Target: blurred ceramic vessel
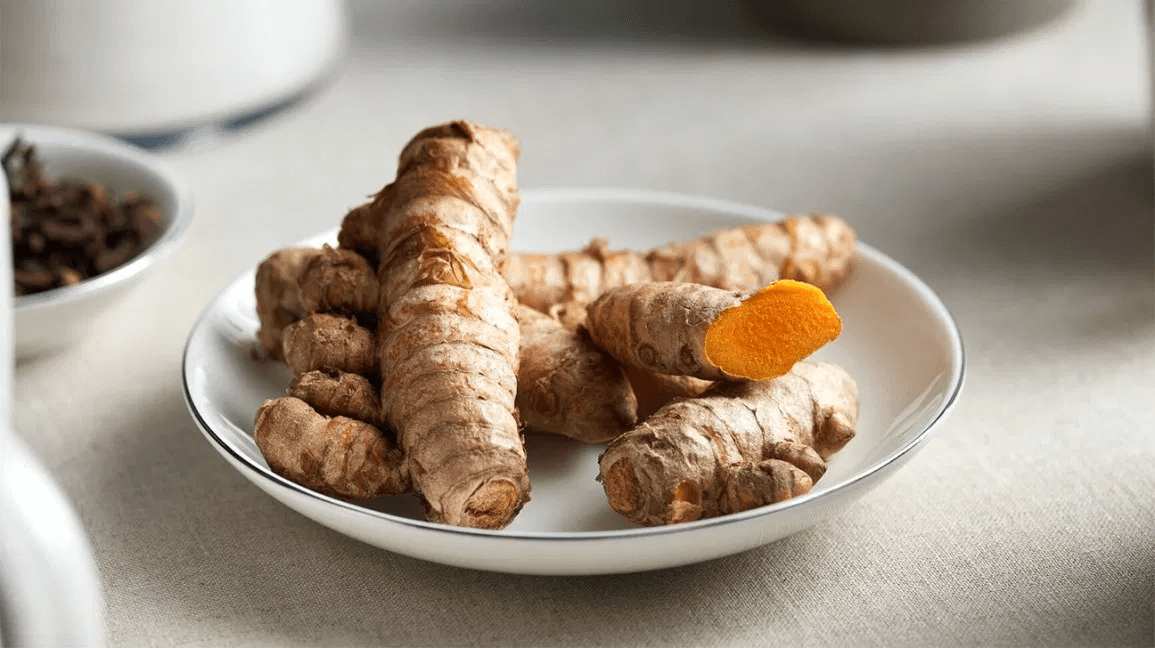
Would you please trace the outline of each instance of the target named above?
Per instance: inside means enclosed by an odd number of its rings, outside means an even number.
[[[778,24],[784,24],[790,31],[803,36],[836,41],[888,44],[930,44],[996,38],[1043,25],[1066,12],[1075,4],[1076,0],[748,0],[756,15]]]
[[[305,90],[334,65],[342,53],[346,37],[346,8],[342,0],[104,0],[95,3],[70,0],[26,0],[5,3],[0,28],[0,60],[4,61],[4,74],[0,76],[0,121],[49,123],[123,134],[144,134],[177,130],[255,112]]]
[[[163,218],[162,230],[157,239],[136,257],[123,265],[74,285],[17,297],[15,301],[14,341],[17,358],[22,359],[60,350],[82,338],[90,329],[98,316],[135,286],[179,245],[191,221],[193,212],[191,193],[182,177],[155,155],[111,137],[71,129],[17,124],[0,124],[0,147],[5,148],[17,136],[34,145],[48,178],[78,178],[100,183],[114,196],[130,191],[150,198]]]
[[[68,499],[14,429],[12,304],[13,286],[10,246],[6,234],[0,248],[0,644],[14,646],[103,646],[105,637],[101,584],[85,532]],[[0,199],[0,223],[9,221],[9,202]],[[0,192],[7,196],[4,174],[0,173]]]

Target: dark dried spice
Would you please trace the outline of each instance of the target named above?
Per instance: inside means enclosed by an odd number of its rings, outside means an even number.
[[[70,180],[50,181],[45,178],[34,147],[18,137],[4,152],[1,162],[8,182],[11,207],[10,227],[13,253],[15,287],[16,295],[26,295],[77,283],[125,264],[134,258],[157,237],[161,228],[161,216],[148,198],[127,192],[118,203],[110,197],[104,187],[91,182]]]

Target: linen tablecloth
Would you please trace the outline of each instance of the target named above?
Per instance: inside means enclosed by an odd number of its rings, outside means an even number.
[[[1124,0],[1085,2],[1045,27],[997,40],[923,48],[868,48],[801,43],[768,36],[719,3],[701,3],[693,15],[634,25],[599,18],[588,4],[400,1],[354,5],[349,56],[332,78],[300,104],[243,130],[164,154],[193,184],[197,218],[183,247],[160,271],[99,321],[90,338],[60,355],[17,367],[18,426],[73,500],[89,534],[105,586],[109,642],[117,646],[516,645],[1153,645],[1155,639],[1155,268],[1147,44],[1141,5]],[[227,465],[198,433],[181,400],[180,365],[183,343],[198,314],[215,293],[274,249],[336,225],[346,210],[392,179],[399,149],[420,127],[458,117],[509,128],[522,141],[521,186],[608,185],[702,194],[787,211],[828,211],[850,220],[862,238],[911,268],[942,296],[957,318],[968,349],[968,381],[956,410],[924,452],[844,515],[775,544],[705,564],[634,575],[572,578],[524,577],[455,569],[379,551],[316,524],[267,497]]]

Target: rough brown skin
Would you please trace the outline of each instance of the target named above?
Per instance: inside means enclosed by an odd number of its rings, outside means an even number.
[[[312,259],[321,253],[320,249],[295,247],[276,250],[257,267],[255,282],[256,309],[260,324],[258,340],[263,350],[271,358],[283,361],[282,336],[285,327],[305,316],[307,312],[301,302],[299,279],[301,271]]]
[[[557,319],[520,305],[516,313],[521,331],[517,396],[515,402],[524,425],[531,429],[559,434],[590,443],[603,443],[636,424],[634,396],[620,364],[593,344],[585,331],[576,328],[585,321],[585,306],[572,303],[568,312],[559,304],[557,311],[568,318],[565,328]],[[355,374],[312,371],[295,378],[289,393],[304,400],[323,414],[348,416],[380,425],[384,422],[378,418],[367,418],[363,412],[369,411],[363,388],[371,383]],[[650,383],[661,384],[660,403],[650,399],[649,414],[673,397],[701,393],[709,383],[698,381],[703,387],[695,391],[679,387],[691,378],[650,374]],[[348,291],[367,292],[363,272],[353,273],[342,273]],[[319,280],[310,293],[323,294],[327,290],[325,282]],[[350,303],[350,299],[334,295],[328,302]],[[373,276],[371,289],[375,296],[377,279]],[[326,257],[319,254],[309,266]],[[310,273],[306,270],[301,273],[302,281]],[[342,248],[343,253],[355,254]]]
[[[557,320],[565,327],[569,329],[585,328],[588,312],[588,304],[570,301],[572,302],[564,302],[552,305],[546,312],[553,318]]]
[[[377,266],[379,261],[377,257],[379,251],[380,225],[378,210],[374,207],[374,203],[370,202],[356,207],[349,211],[343,219],[339,230],[338,239],[339,247],[357,252],[366,259],[372,266]]]
[[[373,371],[377,364],[375,334],[347,317],[332,314],[316,313],[286,327],[283,333],[283,351],[286,362],[294,375],[316,370],[331,372],[338,371],[361,374]]]
[[[329,312],[354,313],[375,313],[377,305],[377,285],[376,272],[363,257],[351,251],[326,245],[321,248],[290,247],[278,250],[265,259],[258,267],[255,280],[256,308],[259,320],[258,341],[268,357],[278,360],[284,360],[282,335],[286,327],[312,313]]]
[[[837,365],[799,362],[789,374],[772,380],[718,383],[699,398],[676,400],[633,429],[612,442],[599,459],[600,477],[611,507],[630,521],[644,525],[674,524],[738,512],[805,494],[825,472],[827,459],[853,438],[858,418],[858,390],[854,381]]]
[[[689,376],[675,375],[659,373],[628,364],[623,364],[637,404],[636,410],[638,422],[644,420],[673,399],[681,397],[691,397],[699,395],[712,385],[713,381],[703,380]],[[583,335],[588,336],[587,321],[587,305],[576,302],[564,302],[550,306],[549,315],[561,322],[564,327],[575,331],[580,330]],[[519,382],[519,398],[523,387]]]
[[[637,402],[637,413],[638,421],[644,421],[664,406],[678,398],[692,398],[700,395],[713,385],[713,381],[704,380],[690,376],[662,374],[626,364],[626,373]]]
[[[364,499],[405,493],[410,490],[409,476],[401,453],[393,447],[379,429],[368,423],[340,416],[330,418],[319,414],[303,400],[287,396],[265,402],[257,413],[254,434],[257,445],[273,471],[291,481],[325,494],[352,499]]]
[[[380,427],[384,426],[377,389],[365,376],[339,371],[334,372],[311,371],[295,375],[289,387],[289,394],[306,402],[320,414],[327,416],[343,416],[370,423]]]
[[[292,248],[275,252],[258,268],[256,286],[258,311],[261,321],[259,340],[271,357],[285,360],[295,375],[289,389],[290,396],[267,402],[258,412],[253,436],[271,468],[283,477],[323,493],[346,498],[367,498],[409,491],[409,478],[404,459],[375,424],[383,424],[376,388],[362,373],[377,371],[375,334],[346,316],[322,313],[329,310],[347,313],[375,312],[377,295],[375,272],[355,253],[326,246],[322,248]]]
[[[378,298],[378,284],[375,270],[365,258],[355,252],[325,245],[319,254],[312,257],[304,266],[299,277],[299,288],[301,296],[301,304],[306,313],[330,312],[357,313],[376,313]]]
[[[584,331],[568,329],[556,319],[525,306],[519,306],[515,313],[520,325],[521,337],[516,404],[523,423],[531,429],[559,434],[589,443],[605,443],[636,425],[636,401],[625,371],[619,363],[592,343]]]
[[[382,379],[381,402],[385,417],[397,428],[399,444],[408,461],[414,488],[422,494],[429,520],[452,525],[497,529],[505,527],[528,500],[530,490],[524,447],[514,409],[519,338],[512,291],[497,269],[496,260],[505,254],[519,197],[516,186],[517,141],[507,132],[461,121],[422,130],[402,151],[397,178],[374,198],[369,208],[380,237],[379,366]]]
[[[622,363],[659,373],[692,376],[703,380],[766,379],[783,375],[795,364],[838,336],[842,328],[841,320],[821,290],[810,284],[783,279],[755,293],[728,291],[698,284],[665,282],[628,284],[608,290],[589,306],[586,325],[594,342]]]
[[[814,214],[794,216],[777,223],[744,225],[717,231],[698,239],[674,243],[646,252],[612,251],[604,239],[596,239],[582,250],[555,254],[510,254],[503,262],[502,271],[521,302],[545,313],[553,304],[569,301],[590,303],[606,290],[631,283],[672,281],[702,284],[727,290],[754,290],[782,279],[792,279],[813,284],[825,290],[842,280],[851,267],[856,241],[855,233],[843,220],[833,215]]]

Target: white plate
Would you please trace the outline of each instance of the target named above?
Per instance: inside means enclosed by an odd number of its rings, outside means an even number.
[[[861,386],[861,419],[855,439],[829,462],[829,470],[806,496],[742,513],[670,527],[640,529],[625,522],[610,509],[596,475],[600,448],[546,435],[526,435],[533,498],[509,527],[501,532],[466,529],[424,522],[416,497],[385,498],[366,504],[353,504],[318,494],[271,473],[250,435],[256,411],[266,399],[283,395],[291,377],[283,365],[253,361],[250,355],[258,325],[254,309],[254,270],[245,273],[210,303],[189,336],[183,367],[186,400],[192,415],[210,443],[235,468],[270,496],[327,527],[380,548],[444,564],[512,573],[551,574],[595,574],[638,571],[677,566],[733,554],[780,539],[837,514],[911,458],[953,406],[963,383],[963,348],[958,330],[940,299],[913,274],[873,248],[860,243],[855,272],[829,295],[844,320],[844,333],[814,357],[842,364]],[[522,251],[555,251],[579,247],[595,236],[608,236],[615,247],[647,248],[739,223],[783,218],[782,214],[740,204],[671,194],[610,189],[525,190],[512,245]],[[308,242],[315,244],[335,238],[333,231]]]

